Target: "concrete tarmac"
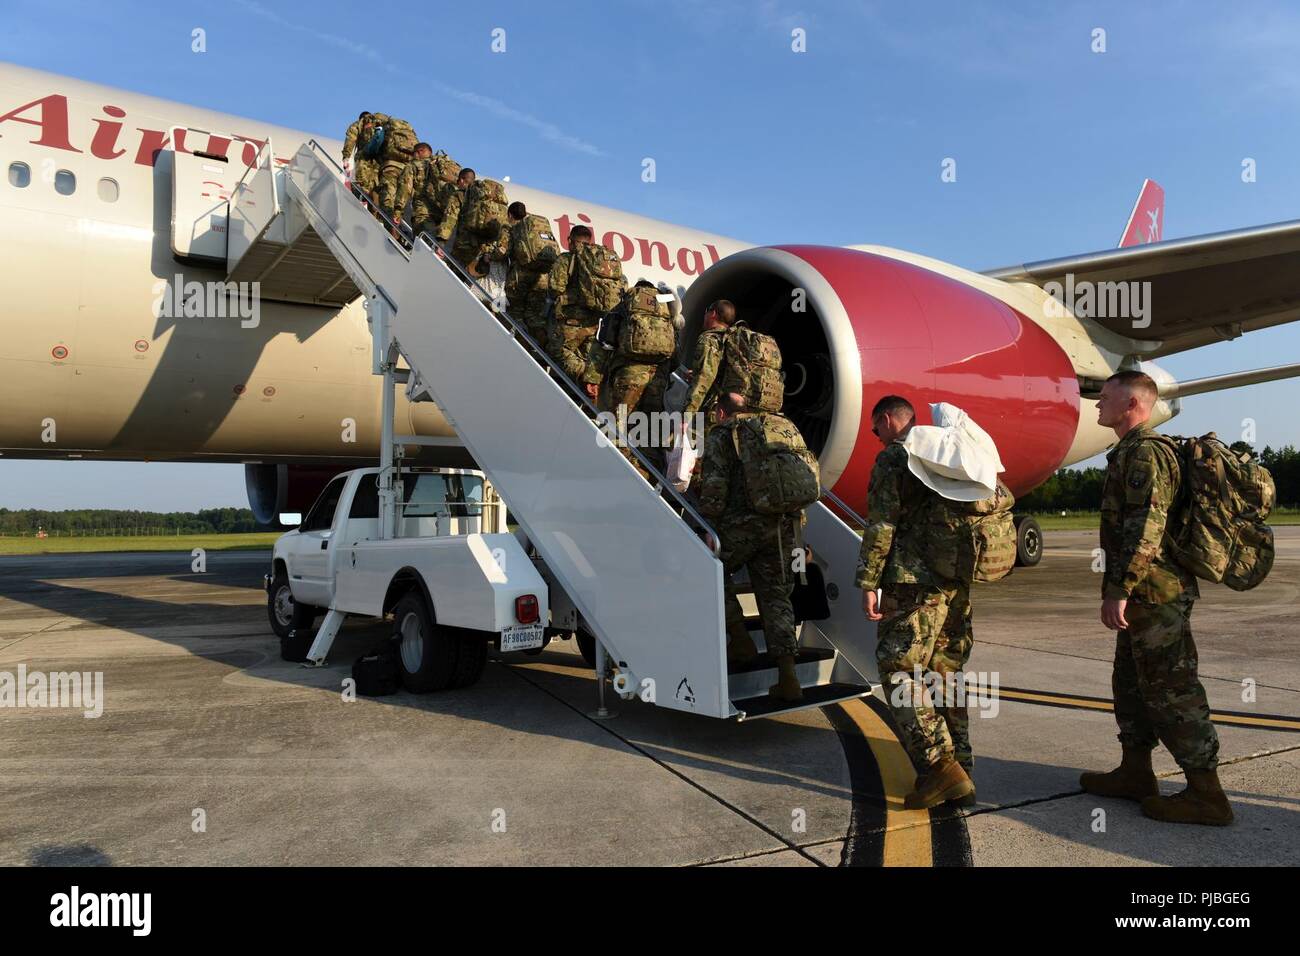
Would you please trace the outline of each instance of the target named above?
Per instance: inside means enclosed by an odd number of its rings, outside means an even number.
[[[1245,595],[1206,583],[1193,617],[1204,683],[1220,720],[1222,775],[1238,817],[1231,828],[1182,827],[1148,822],[1135,804],[1090,798],[1077,787],[1080,769],[1110,767],[1119,753],[1107,700],[1114,638],[1099,622],[1099,585],[1091,567],[1095,532],[1048,532],[1044,563],[974,592],[976,647],[970,667],[1000,686],[995,716],[972,719],[979,803],[970,810],[904,811],[900,804],[913,776],[879,701],[857,702],[736,725],[615,700],[615,719],[594,720],[595,682],[569,641],[553,643],[541,656],[509,655],[490,664],[478,685],[452,693],[346,700],[342,685],[356,656],[383,640],[389,626],[356,621],[344,629],[324,669],[284,663],[267,623],[260,581],[270,556],[263,552],[212,552],[205,573],[192,572],[189,553],[0,556],[0,675],[19,671],[103,674],[102,716],[87,718],[82,709],[0,706],[0,864],[250,864],[1039,865],[1300,864],[1300,528],[1278,528],[1278,563],[1267,582]],[[1170,791],[1183,779],[1161,748],[1156,765]]]

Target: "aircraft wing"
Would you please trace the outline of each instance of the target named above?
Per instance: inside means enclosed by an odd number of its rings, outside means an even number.
[[[1092,318],[1095,322],[1133,342],[1134,352],[1143,359],[1154,358],[1237,337],[1246,332],[1291,322],[1300,318],[1300,219],[1263,226],[1158,242],[990,270],[984,274],[1010,282],[1030,282],[1041,287],[1052,281],[1065,286],[1069,273],[1075,286],[1082,282],[1150,282],[1150,326],[1135,330],[1129,318]]]

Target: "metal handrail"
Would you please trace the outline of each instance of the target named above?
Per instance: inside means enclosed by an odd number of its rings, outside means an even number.
[[[865,519],[849,506],[829,489],[823,489],[821,496],[824,499],[829,499],[836,507],[847,515],[860,528],[865,529],[868,523]]]
[[[495,299],[482,287],[474,276],[470,275],[450,253],[435,244],[425,232],[415,240],[418,245],[423,245],[459,277],[466,281],[488,301],[494,303],[494,308],[490,310],[528,348],[547,371],[569,391],[591,420],[595,420],[600,413],[585,391],[577,385],[519,321],[510,316],[506,308],[495,308]],[[693,524],[706,535],[705,543],[715,557],[720,554],[720,539],[717,533],[684,495],[671,485],[663,474],[634,446],[625,446],[656,480],[655,490],[663,497],[671,497]]]

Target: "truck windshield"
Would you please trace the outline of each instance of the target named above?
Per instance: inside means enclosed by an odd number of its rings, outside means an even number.
[[[419,473],[403,477],[404,499],[402,514],[406,517],[469,517],[482,515],[483,483],[481,477],[474,475]]]

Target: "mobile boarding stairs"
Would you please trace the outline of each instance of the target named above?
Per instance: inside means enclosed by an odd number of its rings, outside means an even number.
[[[373,342],[373,371],[384,378],[380,534],[395,534],[394,459],[421,437],[394,433],[394,386],[404,382],[410,399],[434,401],[503,498],[554,582],[567,594],[596,641],[597,674],[614,673],[615,690],[668,708],[721,718],[752,718],[827,704],[868,694],[874,674],[874,628],[864,620],[853,581],[860,538],[824,501],[811,507],[804,538],[811,549],[810,584],[796,604],[805,607],[797,666],[805,697],[794,705],[767,696],[777,670],[765,652],[753,664],[727,668],[722,574],[717,535],[688,500],[640,458],[654,483],[645,480],[599,427],[591,401],[511,316],[486,304],[487,295],[452,259],[440,257],[424,236],[410,244],[393,224],[382,222],[345,183],[343,171],[323,147],[311,140],[278,169],[268,142],[230,195],[226,255],[229,281],[260,281],[263,298],[341,306],[364,295]],[[748,624],[761,645],[761,623],[753,616]],[[827,493],[839,514],[861,521]]]

